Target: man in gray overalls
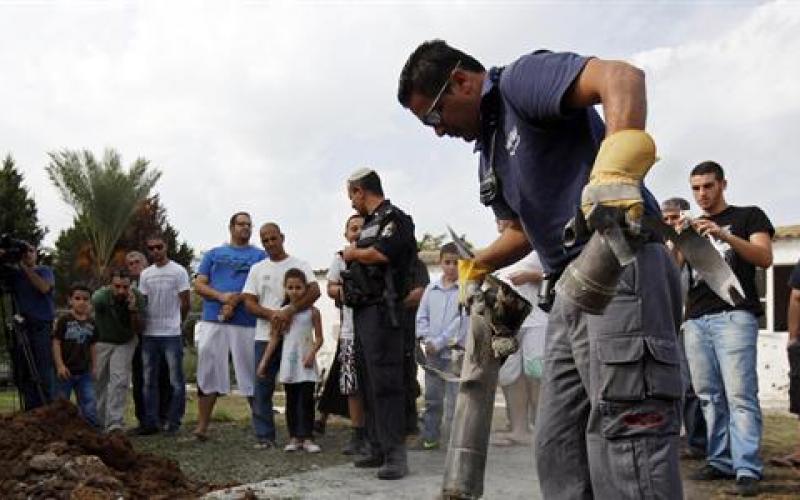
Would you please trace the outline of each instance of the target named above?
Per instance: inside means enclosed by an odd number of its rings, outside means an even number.
[[[480,157],[481,201],[492,207],[497,218],[512,221],[499,238],[460,267],[460,282],[478,282],[490,271],[514,262],[535,247],[551,283],[582,250],[586,240],[566,248],[562,237],[564,226],[580,212],[589,213],[597,206],[611,207],[624,214],[628,229],[637,227],[642,215],[658,216],[658,204],[641,182],[655,160],[655,145],[645,130],[646,102],[643,72],[625,63],[539,50],[501,68],[485,69],[476,59],[438,40],[423,43],[411,54],[400,75],[398,101],[437,134],[475,141]],[[602,315],[589,315],[559,294],[552,297],[538,416],[536,422],[536,454],[541,489],[545,498],[595,498],[607,499],[682,498],[682,491],[678,457],[681,386],[676,336],[682,310],[678,272],[662,242],[645,232],[634,263],[624,268],[616,294]],[[605,125],[592,106],[602,103]]]

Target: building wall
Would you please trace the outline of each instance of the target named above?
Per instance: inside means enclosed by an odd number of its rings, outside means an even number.
[[[773,242],[773,266],[766,273],[766,331],[785,331],[784,321],[776,321],[776,315],[785,316],[785,311],[778,312],[777,308],[785,308],[789,290],[786,282],[787,272],[800,260],[800,238],[783,238]]]

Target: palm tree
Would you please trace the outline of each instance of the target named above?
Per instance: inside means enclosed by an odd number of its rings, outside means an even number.
[[[106,149],[101,163],[97,162],[93,154],[89,150],[77,151],[65,150],[48,153],[51,161],[46,168],[48,175],[59,191],[63,200],[75,210],[77,226],[81,228],[90,242],[95,264],[94,279],[101,280],[112,257],[115,245],[125,230],[138,205],[145,200],[161,175],[160,171],[149,168],[149,161],[140,157],[125,171],[122,166],[119,153],[112,149]]]

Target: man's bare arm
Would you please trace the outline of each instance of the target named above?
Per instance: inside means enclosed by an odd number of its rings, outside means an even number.
[[[416,287],[410,291],[403,300],[403,306],[407,308],[413,308],[418,307],[423,294],[426,287]]]
[[[607,136],[624,129],[644,130],[647,112],[645,76],[643,71],[625,62],[604,60],[594,58],[589,60],[564,97],[564,104],[570,108],[582,108],[602,103]]]
[[[333,282],[329,281],[327,285],[327,293],[330,298],[336,300],[341,300],[341,294],[342,284],[337,282]]]
[[[532,248],[527,236],[524,232],[518,219],[514,219],[495,240],[487,247],[476,253],[474,260],[478,265],[492,269],[497,269],[508,265],[517,261],[529,253]]]
[[[788,322],[789,342],[800,342],[800,289],[792,289],[790,293],[787,316]]]
[[[366,265],[377,264],[382,264],[389,263],[389,258],[374,247],[360,248],[355,247],[355,245],[347,246],[343,253],[343,257],[346,262],[356,261]]]
[[[202,297],[207,300],[212,300],[235,307],[241,302],[242,298],[241,294],[229,292],[221,292],[210,286],[208,276],[204,275],[197,275],[194,281],[195,291]]]
[[[249,313],[257,317],[270,321],[275,313],[275,310],[263,307],[258,302],[258,297],[248,293],[242,293],[245,308]]]
[[[189,290],[184,290],[186,291],[179,292],[180,306],[181,321],[185,320],[189,312],[190,308],[190,294]]]
[[[50,292],[53,288],[54,284],[46,280],[36,273],[34,267],[20,264],[20,267],[25,274],[27,278],[31,283],[37,290],[40,294],[46,294]]]

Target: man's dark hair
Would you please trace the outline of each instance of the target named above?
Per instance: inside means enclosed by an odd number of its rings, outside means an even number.
[[[68,295],[70,298],[77,291],[84,291],[91,296],[92,292],[91,288],[85,283],[81,282],[75,282],[70,285]]]
[[[164,234],[160,232],[154,232],[146,236],[145,241],[145,242],[152,241],[161,241],[162,243],[166,243],[166,240]]]
[[[283,234],[279,225],[275,222],[267,222],[263,224],[262,224],[260,229],[263,229],[267,227],[271,227],[275,229],[282,236],[284,235]]]
[[[440,249],[440,259],[442,258],[445,253],[453,254],[457,255],[459,254],[458,249],[458,248],[455,243],[451,242],[450,243],[444,244]]]
[[[678,211],[685,211],[690,209],[690,204],[686,199],[679,197],[674,197],[663,201],[661,204],[661,210]]]
[[[229,221],[229,228],[233,228],[235,224],[236,218],[241,215],[245,215],[246,216],[250,219],[252,220],[252,218],[248,212],[244,211],[241,211],[234,213],[231,217]]]
[[[374,194],[383,197],[384,195],[380,178],[376,171],[370,171],[369,173],[354,180],[349,180],[351,187],[357,187],[363,190]]]
[[[717,163],[713,161],[704,161],[693,168],[689,176],[712,174],[714,174],[716,179],[717,180],[721,181],[725,179],[724,175],[724,171],[722,167]]]
[[[398,101],[408,109],[413,92],[433,99],[450,76],[451,73],[460,60],[460,68],[472,72],[485,72],[485,67],[473,57],[448,45],[444,40],[436,39],[424,42],[416,48],[409,57],[400,74],[398,85]]]
[[[123,267],[117,267],[112,270],[110,275],[110,279],[113,280],[114,278],[125,279],[131,280],[131,276],[127,268]]]

